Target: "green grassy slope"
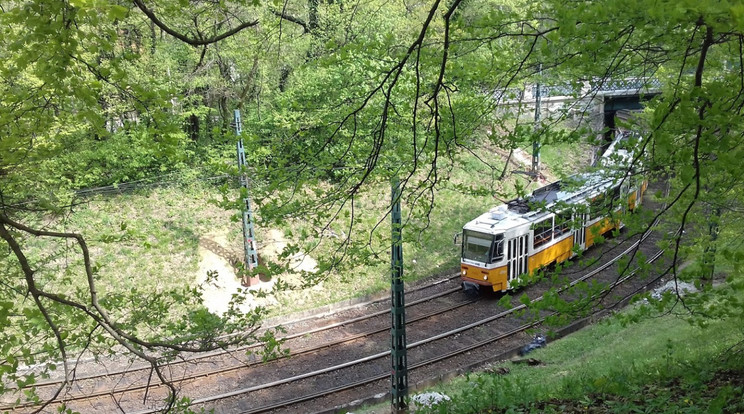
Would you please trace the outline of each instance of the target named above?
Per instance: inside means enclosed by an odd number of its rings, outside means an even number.
[[[114,194],[90,196],[72,209],[62,220],[64,230],[82,233],[88,239],[101,293],[105,295],[137,286],[156,292],[194,284],[205,239],[213,241],[232,254],[240,256],[243,250],[240,222],[234,220],[235,211],[228,211],[216,206],[212,201],[220,198],[219,182],[195,179],[193,172],[174,183]],[[437,193],[427,227],[424,220],[413,222],[404,231],[405,278],[414,280],[440,273],[459,264],[459,248],[452,243],[452,238],[466,221],[501,202],[495,193],[510,193],[515,182],[528,183],[526,176],[515,174],[502,181],[497,180],[504,163],[504,154],[486,149],[479,157],[488,161],[495,169],[490,170],[471,155],[465,154],[452,174]],[[260,304],[272,304],[272,314],[287,313],[384,290],[389,286],[389,259],[384,241],[378,243],[379,253],[375,263],[357,266],[348,271],[329,274],[321,284],[309,289],[296,289],[275,294]],[[47,240],[34,240],[34,256],[49,263],[43,270],[45,281],[73,292],[81,279],[63,276],[66,267],[78,259],[73,256],[57,257],[47,252],[62,251],[62,246],[51,246]],[[369,190],[357,204],[368,211],[359,214],[355,232],[365,237],[378,222],[389,201],[389,189],[381,186]],[[263,228],[259,221],[256,232],[260,250],[267,248],[269,234],[279,233],[291,241],[312,245],[311,231],[301,220],[288,221],[285,228]],[[575,144],[565,148],[550,149],[555,153],[576,153]],[[378,231],[383,237],[389,237],[389,225],[383,220]],[[300,286],[299,279],[288,277],[289,285]],[[478,186],[485,192],[470,192],[466,189]],[[344,228],[342,224],[334,228],[342,235]],[[512,164],[509,169],[526,169]],[[309,254],[323,254],[322,248]]]
[[[691,324],[681,317],[667,315],[644,319],[636,324],[624,325],[615,317],[549,344],[546,348],[535,351],[528,356],[541,361],[540,365],[515,364],[505,361],[483,371],[459,377],[455,381],[432,388],[438,392],[451,396],[451,400],[423,412],[458,413],[561,413],[565,412],[598,413],[736,413],[744,411],[744,329],[739,321],[734,319],[714,321],[705,328]],[[388,407],[376,406],[354,412],[381,413]],[[499,368],[508,368],[508,374],[499,374]]]

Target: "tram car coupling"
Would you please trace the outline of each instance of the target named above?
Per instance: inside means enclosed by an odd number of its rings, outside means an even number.
[[[632,210],[639,206],[648,182],[631,174],[613,178],[605,170],[571,177],[564,181],[558,181],[538,189],[526,197],[513,200],[494,208],[464,225],[462,232],[461,255],[461,278],[464,292],[471,294],[485,288],[496,292],[504,292],[529,279],[541,268],[567,260],[596,243],[598,236],[623,226],[614,216],[626,209]]]

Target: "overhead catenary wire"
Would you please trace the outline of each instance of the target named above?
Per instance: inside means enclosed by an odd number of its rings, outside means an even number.
[[[211,175],[204,177],[189,178],[188,180],[182,180],[183,172],[174,172],[127,182],[110,184],[110,185],[71,190],[74,198],[84,198],[102,195],[120,194],[150,188],[173,185],[188,182],[206,182],[233,179],[236,183],[239,177],[228,174]],[[7,207],[16,208],[39,202],[39,198],[36,198],[16,203],[8,204]],[[49,198],[57,198],[54,193],[48,193]],[[173,177],[168,180],[167,177]]]

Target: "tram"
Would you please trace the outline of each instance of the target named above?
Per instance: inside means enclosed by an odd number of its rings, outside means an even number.
[[[463,288],[467,293],[484,289],[500,292],[508,291],[525,279],[531,277],[540,269],[555,263],[561,263],[595,244],[599,236],[624,225],[615,217],[626,209],[632,210],[639,206],[647,186],[647,181],[632,174],[612,174],[613,169],[608,168],[599,171],[573,176],[566,180],[552,183],[534,191],[529,196],[512,200],[482,214],[464,225],[462,233],[461,256],[461,276]],[[602,158],[610,159],[611,147]]]

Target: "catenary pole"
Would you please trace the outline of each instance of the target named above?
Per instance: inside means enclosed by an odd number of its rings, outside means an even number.
[[[258,266],[258,259],[256,243],[254,231],[254,222],[250,199],[246,167],[245,153],[242,138],[239,138],[237,145],[237,152],[241,190],[243,196],[242,215],[242,219],[244,246],[244,261],[246,270],[250,271]],[[234,122],[236,135],[240,137],[242,130],[242,125],[240,112],[237,108],[234,112]],[[247,274],[242,276],[242,286],[250,286],[260,283],[259,277],[249,277]]]
[[[539,180],[540,168],[540,144],[537,137],[537,134],[540,128],[541,114],[541,92],[542,86],[540,82],[536,83],[535,101],[534,124],[535,137],[533,144],[531,173],[535,176],[535,180]],[[539,76],[542,72],[542,63],[539,66]]]
[[[391,285],[392,303],[391,310],[392,322],[391,335],[392,339],[391,344],[392,369],[391,382],[391,400],[393,413],[407,412],[407,404],[406,400],[408,388],[407,357],[406,347],[404,286],[403,281],[403,262],[400,200],[401,196],[400,183],[396,177],[392,182],[391,221],[392,232],[391,269]]]

